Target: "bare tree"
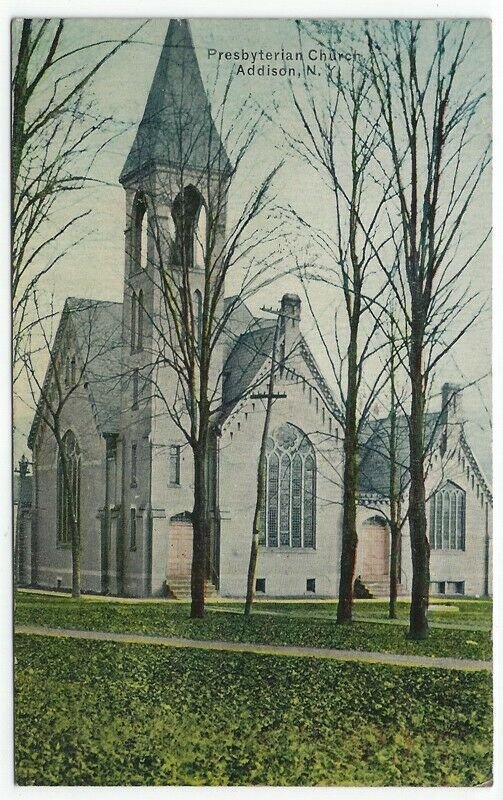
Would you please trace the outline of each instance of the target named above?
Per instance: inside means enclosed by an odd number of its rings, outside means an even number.
[[[424,639],[428,632],[427,614],[429,586],[429,546],[426,532],[424,438],[425,399],[434,368],[470,328],[481,309],[477,302],[478,292],[469,288],[468,269],[489,237],[489,232],[483,234],[475,246],[465,243],[464,230],[479,184],[490,163],[490,143],[475,129],[486,98],[484,76],[474,72],[476,34],[470,35],[470,23],[452,21],[424,22],[402,20],[367,26],[368,68],[384,125],[389,158],[383,160],[384,168],[392,177],[397,199],[396,215],[398,226],[401,269],[398,278],[384,267],[407,325],[407,367],[410,384],[410,481],[408,517],[410,526],[413,573],[409,638]]]
[[[408,421],[405,410],[406,392],[401,380],[403,373],[403,334],[398,324],[391,300],[386,320],[382,328],[388,342],[382,352],[385,362],[386,385],[382,387],[376,406],[380,409],[386,408],[387,413],[384,417],[367,420],[367,439],[362,444],[360,450],[360,477],[365,489],[361,502],[368,508],[375,508],[387,521],[390,533],[389,582],[389,619],[396,619],[396,605],[401,568],[401,538],[403,527],[407,519],[407,509],[404,503],[404,496],[409,485],[408,456]]]
[[[13,22],[13,36],[15,47],[12,87],[12,151],[11,206],[14,382],[18,377],[23,340],[29,332],[32,321],[30,301],[40,279],[83,238],[78,222],[91,213],[89,209],[72,214],[68,202],[69,196],[81,189],[91,177],[91,168],[99,152],[114,135],[111,118],[97,116],[91,93],[92,81],[99,71],[126,43],[130,42],[142,26],[137,27],[129,37],[119,41],[100,40],[75,47],[67,36],[68,21],[22,19]],[[89,54],[90,60],[83,66],[81,57]]]
[[[75,301],[63,311],[65,318],[60,323],[61,338],[57,347],[52,340],[52,326],[56,317],[51,304],[50,309],[42,312],[37,292],[33,292],[35,318],[27,337],[21,357],[38,423],[46,426],[54,438],[62,480],[63,496],[59,501],[64,503],[68,512],[66,518],[70,532],[72,563],[72,597],[79,598],[81,591],[81,540],[78,479],[74,461],[78,454],[73,451],[74,444],[65,434],[65,418],[68,410],[80,392],[86,391],[89,370],[106,355],[108,360],[119,354],[121,342],[100,335],[95,326],[97,304],[91,300]],[[63,339],[74,335],[73,359],[69,359]],[[70,327],[78,317],[79,337]],[[40,369],[49,361],[44,375]],[[117,390],[121,377],[116,376]]]
[[[306,69],[302,90],[291,87],[293,101],[300,124],[300,133],[284,130],[289,146],[307,162],[330,192],[332,204],[332,226],[330,232],[318,228],[289,208],[290,215],[309,235],[312,244],[321,254],[322,267],[303,269],[304,286],[314,280],[335,288],[342,296],[343,315],[335,317],[335,334],[332,342],[323,332],[315,314],[313,316],[332,370],[341,410],[344,436],[343,497],[343,522],[337,623],[344,624],[352,621],[353,588],[357,546],[356,511],[358,495],[358,446],[361,429],[383,377],[382,369],[369,382],[364,374],[368,361],[379,349],[378,336],[383,309],[373,302],[373,294],[379,291],[374,272],[389,237],[380,235],[381,222],[389,196],[390,182],[376,182],[374,164],[379,155],[382,135],[372,110],[372,83],[355,58],[349,66],[341,61],[327,69],[323,92],[319,90],[323,77],[316,77],[316,88],[311,84]],[[335,24],[322,22],[299,26],[300,47],[305,30],[319,44],[335,51],[339,45],[340,28]]]

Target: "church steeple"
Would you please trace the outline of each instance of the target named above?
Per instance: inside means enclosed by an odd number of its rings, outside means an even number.
[[[155,165],[200,169],[222,172],[229,168],[229,160],[213,121],[207,96],[202,81],[188,21],[184,20],[171,20],[168,29],[150,91],[142,120],[120,176],[120,182],[125,183],[130,177]]]

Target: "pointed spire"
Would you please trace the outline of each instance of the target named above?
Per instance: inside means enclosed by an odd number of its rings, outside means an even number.
[[[229,160],[212,119],[210,107],[201,77],[188,20],[171,20],[149,94],[143,117],[119,180],[124,183],[131,175],[155,163],[170,166],[182,166],[186,168],[207,169],[209,165],[212,171],[223,171],[229,167]]]

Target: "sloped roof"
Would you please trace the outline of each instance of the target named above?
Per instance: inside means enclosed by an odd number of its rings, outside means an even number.
[[[389,498],[390,472],[391,465],[390,458],[391,417],[384,418],[373,420],[366,425],[361,436],[359,473],[360,493],[365,494],[374,494]],[[408,482],[409,458],[409,425],[407,417],[400,415],[396,417],[396,484],[399,489],[405,489]],[[432,450],[443,431],[442,416],[440,412],[425,413],[425,425],[424,442],[427,450]]]
[[[237,301],[235,297],[226,299],[226,311],[233,302],[236,306],[231,309],[225,328],[224,339],[223,402],[223,417],[227,416],[235,405],[254,386],[260,372],[272,353],[276,321],[253,316],[244,303]],[[331,411],[337,419],[341,420],[341,413],[327,384],[305,339],[301,336],[299,352],[310,372],[313,380]]]
[[[120,397],[122,365],[121,361],[122,345],[122,303],[74,298],[68,298],[66,305],[71,316],[81,354],[87,354],[87,364],[85,372],[85,379],[88,384],[94,401],[97,424],[101,433],[117,433],[119,429],[119,422],[121,403]]]
[[[360,458],[359,469],[359,486],[361,494],[386,499],[390,497],[390,417],[370,421],[362,432],[359,453]],[[399,490],[405,490],[409,481],[409,429],[407,416],[401,415],[396,418],[396,485]],[[445,414],[441,412],[425,413],[424,441],[426,452],[431,452],[437,447],[445,429]],[[461,427],[459,442],[468,460],[470,465],[489,500],[492,504],[492,493],[467,440],[464,431]]]
[[[120,181],[124,182],[132,174],[144,169],[153,163],[202,169],[210,167],[215,171],[225,172],[231,165],[212,118],[210,106],[202,81],[188,20],[171,20],[167,32],[140,125],[120,176]]]
[[[56,355],[62,345],[67,329],[67,325],[71,325],[76,339],[78,354],[85,367],[83,378],[84,386],[88,389],[99,433],[115,433],[119,432],[121,359],[122,339],[122,303],[71,297],[66,300],[51,351]],[[40,421],[44,400],[40,397],[28,439],[28,445],[32,449]],[[44,395],[51,380],[53,368],[50,363],[45,377],[42,395]]]
[[[369,421],[362,431],[359,452],[360,457],[359,472],[359,486],[361,494],[372,494],[388,497],[390,484],[390,447],[391,425],[390,417]],[[396,485],[403,490],[408,482],[409,456],[409,428],[407,416],[399,415],[396,419]],[[443,430],[441,412],[425,413],[425,432],[424,439],[426,448],[431,451]]]
[[[253,383],[255,377],[272,353],[274,334],[276,324],[274,320],[256,320],[256,326],[240,335],[225,364],[223,375],[223,391],[224,409],[230,409],[243,396]]]
[[[225,326],[222,335],[224,362],[226,361],[240,336],[251,329],[256,321],[255,318],[246,305],[239,296],[236,295],[224,298],[224,314],[226,315]]]

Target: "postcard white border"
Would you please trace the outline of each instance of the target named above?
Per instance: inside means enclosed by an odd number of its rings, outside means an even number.
[[[93,798],[97,796],[142,798],[169,792],[169,798],[192,797],[201,793],[209,799],[230,795],[258,799],[279,795],[294,800],[316,793],[321,798],[387,798],[391,800],[414,797],[436,800],[440,798],[489,798],[501,796],[503,785],[503,672],[502,668],[503,632],[503,594],[501,587],[503,556],[501,499],[499,489],[503,484],[503,311],[502,193],[503,179],[500,154],[503,137],[502,83],[503,79],[503,5],[500,0],[460,0],[452,1],[416,0],[407,4],[402,0],[275,0],[208,0],[120,1],[86,0],[43,2],[6,0],[0,9],[1,31],[0,62],[2,79],[0,144],[1,174],[4,178],[0,201],[1,218],[0,245],[3,267],[0,271],[0,417],[2,428],[0,443],[0,566],[0,630],[3,644],[0,662],[0,705],[2,712],[0,751],[0,786],[3,798]],[[424,789],[270,788],[208,788],[196,789],[171,787],[153,788],[121,787],[111,788],[81,787],[73,789],[66,787],[14,787],[13,782],[12,685],[12,626],[11,493],[10,305],[9,258],[9,128],[7,122],[10,118],[10,19],[25,16],[44,17],[66,16],[99,17],[320,17],[460,17],[492,18],[493,27],[494,160],[493,165],[493,370],[493,448],[494,452],[493,487],[495,495],[494,522],[494,620],[495,669],[494,676],[495,710],[495,785],[488,789]]]

